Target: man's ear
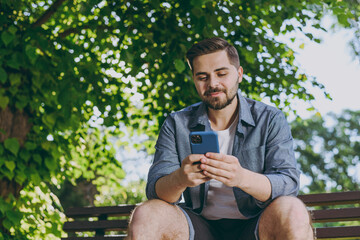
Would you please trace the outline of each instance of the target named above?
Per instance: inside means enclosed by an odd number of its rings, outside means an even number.
[[[243,69],[240,65],[237,71],[238,73],[238,79],[240,80],[238,80],[240,84],[242,82],[243,74]]]

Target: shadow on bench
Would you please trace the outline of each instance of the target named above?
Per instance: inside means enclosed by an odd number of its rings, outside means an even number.
[[[307,206],[313,221],[317,239],[360,239],[360,191],[347,192],[327,193],[302,195],[298,196]],[[130,214],[136,205],[118,205],[120,206],[96,207],[76,207],[67,209],[65,213],[69,220],[63,225],[63,230],[68,233],[69,237],[64,239],[70,240],[81,239],[87,239],[98,240],[103,239],[107,240],[118,239],[124,239],[126,236],[126,231]],[[333,226],[340,222],[340,226]],[[342,226],[349,223],[351,226]]]

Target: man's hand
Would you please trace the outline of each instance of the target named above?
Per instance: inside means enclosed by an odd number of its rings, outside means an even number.
[[[191,154],[182,161],[181,167],[177,172],[178,181],[180,182],[187,187],[194,187],[199,185],[205,182],[210,180],[210,178],[205,175],[200,167],[200,163],[202,159],[206,159],[204,155],[200,154]]]
[[[204,174],[200,167],[200,161],[206,157],[204,155],[196,154],[191,154],[182,161],[180,168],[170,174],[163,177],[158,180],[155,187],[156,192],[159,198],[165,201],[172,203],[177,201],[180,197],[187,187],[194,187],[199,185],[205,182],[210,180],[210,178]]]
[[[230,187],[237,187],[241,189],[245,192],[257,199],[264,202],[270,198],[272,189],[270,181],[265,175],[253,172],[242,167],[239,162],[237,158],[233,156],[216,153],[206,153],[204,158],[201,158],[201,162],[200,167],[203,171],[203,174],[208,177],[219,181]]]
[[[240,188],[243,181],[244,174],[242,172],[245,170],[241,166],[237,158],[231,155],[227,155],[219,153],[206,153],[205,158],[201,158],[201,163],[200,167],[203,171],[203,174],[208,177],[219,181],[230,187],[236,187]]]

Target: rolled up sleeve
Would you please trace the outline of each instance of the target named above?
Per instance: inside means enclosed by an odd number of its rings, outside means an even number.
[[[288,195],[297,196],[299,189],[299,177],[300,173],[298,169],[293,149],[293,140],[290,128],[282,112],[278,112],[272,119],[269,126],[265,159],[265,166],[266,166],[264,174],[270,181],[272,189],[271,199],[274,199],[280,196]]]
[[[156,183],[160,178],[165,176],[180,168],[180,163],[178,155],[176,149],[176,140],[174,130],[174,123],[172,118],[168,117],[165,121],[160,131],[158,139],[155,147],[156,151],[154,157],[153,163],[149,171],[146,189],[146,195],[148,199],[158,199],[155,188]]]

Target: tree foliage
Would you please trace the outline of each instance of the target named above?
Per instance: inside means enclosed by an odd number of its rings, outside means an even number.
[[[360,111],[345,110],[343,113],[337,115],[332,113],[323,118],[319,115],[315,115],[310,119],[294,121],[292,124],[292,132],[295,139],[295,150],[298,154],[297,158],[302,170],[305,175],[311,179],[310,183],[307,187],[310,192],[341,191],[351,191],[360,189],[360,179],[358,174],[360,166],[360,160],[359,156],[360,150]]]
[[[198,100],[184,56],[187,49],[196,41],[216,35],[225,38],[235,45],[239,52],[241,63],[245,70],[245,78],[240,88],[247,95],[256,99],[267,97],[286,111],[290,111],[292,98],[310,102],[314,97],[303,87],[306,81],[323,90],[323,86],[299,71],[298,67],[294,65],[294,52],[287,45],[276,40],[277,35],[290,32],[297,28],[301,30],[309,23],[316,28],[321,28],[320,19],[325,9],[331,9],[339,18],[340,22],[345,23],[350,19],[357,21],[353,11],[348,11],[348,1],[288,0],[226,1],[196,0],[187,1],[133,0],[124,1],[104,0],[58,0],[54,1],[0,0],[0,183],[0,225],[2,237],[35,238],[32,230],[39,223],[26,218],[27,209],[34,209],[39,189],[55,204],[55,192],[60,196],[65,179],[74,184],[85,181],[95,185],[109,181],[115,184],[123,175],[121,166],[115,159],[106,135],[100,133],[96,126],[113,127],[110,134],[122,134],[121,126],[126,126],[130,132],[137,131],[149,135],[151,140],[143,145],[151,152],[154,136],[169,112],[180,109]],[[61,207],[52,214],[44,215],[43,211],[33,211],[35,219],[39,219],[59,237],[58,226],[61,220]],[[303,33],[312,40],[319,41],[309,33]],[[22,228],[19,222],[29,225]]]

